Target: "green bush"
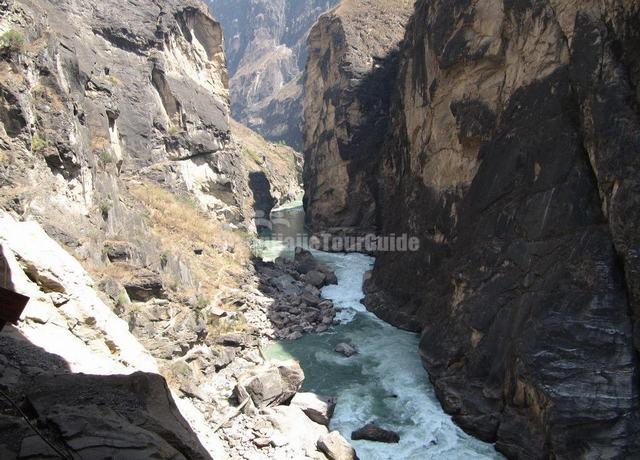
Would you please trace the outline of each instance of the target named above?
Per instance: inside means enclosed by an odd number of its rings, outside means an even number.
[[[113,157],[109,151],[103,150],[98,153],[98,156],[101,162],[106,165],[107,164],[113,163],[114,161]]]
[[[32,150],[34,153],[38,153],[42,151],[48,147],[48,142],[37,133],[35,133],[32,138]]]
[[[5,52],[16,53],[20,53],[23,49],[25,44],[25,40],[22,34],[18,31],[12,29],[7,31],[0,36],[0,49]]]
[[[103,201],[99,204],[99,209],[102,216],[105,221],[108,217],[113,205],[111,201],[105,201],[107,200]]]

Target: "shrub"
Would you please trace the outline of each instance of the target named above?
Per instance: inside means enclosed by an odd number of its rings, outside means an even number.
[[[107,164],[113,163],[114,161],[113,157],[110,152],[106,150],[103,150],[98,153],[98,156],[101,162],[106,165]]]
[[[35,133],[32,138],[32,150],[34,153],[38,153],[42,151],[48,147],[48,142],[37,133]]]
[[[196,301],[196,307],[198,310],[202,310],[209,306],[210,302],[209,299],[202,297],[198,297]]]
[[[99,206],[100,212],[104,220],[108,218],[112,205],[111,201],[106,201],[106,200],[101,202]]]
[[[0,48],[3,52],[14,53],[20,53],[24,49],[25,41],[23,35],[19,32],[15,30],[11,29],[6,32],[0,36]]]
[[[117,305],[120,307],[124,307],[128,305],[129,305],[130,301],[127,293],[123,289],[118,296],[117,301]]]
[[[164,268],[167,266],[169,258],[169,256],[167,252],[163,252],[160,256],[160,263],[162,268]]]

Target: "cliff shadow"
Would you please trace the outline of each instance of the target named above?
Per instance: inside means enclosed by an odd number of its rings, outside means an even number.
[[[0,333],[0,459],[21,458],[62,459],[127,457],[142,453],[149,458],[167,458],[180,457],[206,459],[211,458],[189,425],[179,412],[163,377],[159,375],[139,372],[129,375],[90,375],[74,373],[65,359],[36,345],[15,326],[7,325]]]
[[[271,192],[271,184],[267,176],[262,170],[258,172],[251,172],[249,175],[249,187],[252,193],[254,201],[253,208],[257,227],[259,232],[270,228],[270,214],[277,202]]]

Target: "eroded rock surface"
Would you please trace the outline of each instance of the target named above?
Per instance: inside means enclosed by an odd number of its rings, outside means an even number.
[[[283,141],[300,151],[302,144],[301,118],[303,111],[302,103],[303,85],[302,74],[308,53],[306,43],[308,32],[318,16],[336,4],[338,0],[243,0],[239,1],[207,0],[214,14],[221,22],[225,36],[225,47],[229,62],[232,109],[234,117],[273,141]]]
[[[334,232],[366,231],[375,227],[375,169],[380,145],[383,141],[388,121],[389,104],[395,80],[397,53],[413,6],[408,1],[346,0],[320,18],[309,33],[309,59],[307,63],[305,79],[305,95],[304,170],[306,219],[312,230],[328,230]]]
[[[606,2],[500,1],[475,2],[447,0],[418,2],[401,47],[384,144],[369,157],[378,159],[360,183],[335,170],[338,158],[315,146],[306,153],[311,162],[322,167],[315,177],[327,177],[327,188],[345,208],[337,216],[334,208],[312,203],[318,186],[310,182],[309,218],[320,231],[351,224],[367,230],[375,219],[382,234],[407,234],[422,238],[418,252],[380,253],[367,287],[367,306],[382,318],[401,327],[422,332],[421,354],[442,405],[465,430],[496,444],[498,449],[513,458],[634,457],[639,451],[638,341],[637,256],[638,151],[640,147],[638,26],[640,14],[637,2],[623,0]],[[309,64],[334,63],[324,51],[352,44],[339,35]],[[375,217],[365,219],[361,202],[373,207],[369,199],[349,201],[346,197],[369,196],[374,183]],[[308,91],[309,105],[330,106],[333,95]],[[312,139],[319,123],[313,117],[304,134]],[[332,139],[333,125],[314,137]],[[340,72],[340,66],[326,65],[325,74]]]

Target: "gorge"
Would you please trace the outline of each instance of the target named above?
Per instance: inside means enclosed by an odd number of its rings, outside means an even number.
[[[373,459],[626,459],[640,456],[640,261],[640,4],[635,0],[275,0],[0,0],[0,287],[31,298],[18,323],[0,329],[0,459]],[[341,239],[366,235],[407,237],[420,244],[365,253],[322,252],[306,246],[309,235]],[[284,245],[285,237],[303,237],[300,243]]]

